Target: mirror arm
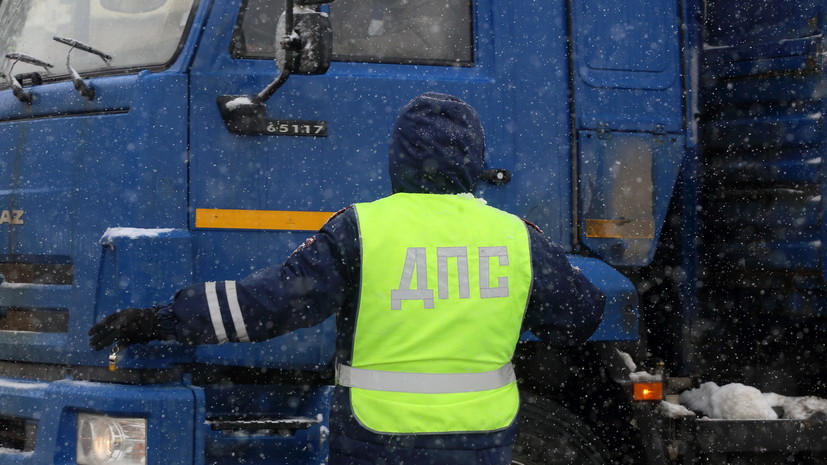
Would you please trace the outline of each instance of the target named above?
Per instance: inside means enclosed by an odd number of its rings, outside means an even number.
[[[285,50],[286,57],[284,66],[277,78],[260,92],[251,98],[251,102],[256,105],[265,103],[290,77],[294,51],[296,47],[291,37],[293,33],[294,25],[294,0],[285,0],[285,37],[283,37],[279,45]]]
[[[290,71],[285,66],[285,69],[281,71],[278,77],[260,92],[251,98],[251,102],[254,104],[262,104],[268,100],[288,79],[290,75]]]
[[[227,127],[234,133],[240,134],[257,133],[266,120],[264,103],[287,81],[291,74],[291,65],[295,48],[291,42],[294,25],[293,0],[285,0],[285,32],[286,36],[278,44],[285,49],[285,63],[276,79],[266,86],[262,91],[251,97],[237,96],[239,97],[223,96],[218,98],[218,106]]]

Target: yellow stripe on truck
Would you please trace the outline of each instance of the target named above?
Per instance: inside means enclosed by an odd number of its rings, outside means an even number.
[[[586,233],[586,237],[593,238],[610,238],[633,239],[650,239],[654,238],[655,230],[654,222],[649,220],[630,220],[600,219],[585,219]]]
[[[286,230],[317,231],[332,216],[334,212],[290,211],[256,210],[212,209],[196,209],[195,216],[195,228],[232,229]]]

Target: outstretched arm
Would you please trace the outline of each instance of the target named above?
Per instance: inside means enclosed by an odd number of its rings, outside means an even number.
[[[90,342],[98,351],[115,341],[124,344],[147,342],[154,339],[174,339],[187,344],[211,344],[227,342],[244,342],[265,340],[301,328],[315,326],[339,310],[355,291],[352,258],[354,247],[358,247],[358,233],[351,209],[339,213],[329,220],[318,233],[293,252],[284,264],[263,269],[239,281],[223,281],[194,284],[178,291],[172,303],[150,309],[131,309],[108,316],[90,329]]]
[[[524,322],[524,327],[540,338],[554,345],[563,346],[579,345],[587,340],[594,332],[602,319],[605,301],[605,296],[575,267],[571,265],[562,249],[551,241],[540,231],[529,225],[533,267],[533,285]]]

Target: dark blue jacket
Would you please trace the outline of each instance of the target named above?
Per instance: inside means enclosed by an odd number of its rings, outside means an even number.
[[[360,238],[358,222],[354,208],[345,208],[330,219],[317,233],[291,254],[285,263],[259,271],[242,280],[193,285],[178,292],[173,302],[159,311],[162,324],[170,337],[191,344],[266,340],[298,329],[317,325],[334,314],[337,320],[337,358],[340,363],[350,364],[361,272]],[[476,113],[462,101],[438,94],[426,94],[415,99],[404,108],[393,133],[389,154],[393,192],[413,192],[443,195],[473,192],[483,168],[484,140]],[[552,344],[564,346],[581,344],[593,333],[602,318],[604,297],[579,271],[570,265],[562,249],[553,243],[535,227],[527,223],[533,267],[533,280],[523,327]],[[392,439],[399,444],[419,447],[482,448],[510,444],[514,435],[514,427],[498,433],[407,437],[398,435]],[[383,443],[391,440],[389,436],[374,434],[360,427],[351,415],[345,388],[338,387],[335,395],[331,422],[333,433],[364,441]],[[387,225],[391,234],[395,225]],[[421,225],[427,228],[427,218]]]

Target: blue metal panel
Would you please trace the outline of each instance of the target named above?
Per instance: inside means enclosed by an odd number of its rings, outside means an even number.
[[[577,71],[583,81],[592,86],[601,87],[639,89],[664,89],[673,85],[679,74],[677,3],[658,0],[637,1],[633,3],[601,0],[573,1],[572,16],[576,31],[576,53],[579,57]]]
[[[639,313],[637,289],[633,283],[619,272],[600,260],[585,257],[569,256],[570,262],[581,270],[585,276],[605,294],[606,301],[603,321],[591,337],[590,341],[604,341],[637,340],[639,336]]]
[[[100,280],[96,304],[101,314],[108,314],[110,309],[120,309],[132,307],[147,307],[170,298],[177,290],[176,283],[189,282],[192,278],[192,264],[191,235],[187,229],[114,228],[107,231],[100,240],[102,250]],[[157,257],[167,257],[163,262],[158,262]]]
[[[637,290],[634,284],[619,272],[601,260],[572,255],[567,257],[572,265],[576,267],[597,287],[603,292],[606,297],[603,320],[596,330],[588,340],[592,341],[620,341],[637,340],[639,336],[639,321],[640,313]],[[525,341],[540,341],[540,339],[526,330],[521,339]]]
[[[493,41],[493,52],[497,62],[497,73],[494,94],[490,100],[481,102],[481,110],[486,116],[486,130],[489,160],[492,167],[502,167],[513,171],[514,177],[509,185],[484,187],[482,194],[490,203],[530,220],[542,228],[546,234],[565,248],[571,250],[572,228],[572,150],[568,42],[566,1],[533,0],[521,2],[519,8],[502,8],[493,2],[495,11],[502,16],[495,25],[497,30],[480,30],[480,40]],[[479,1],[479,8],[486,8],[486,3]],[[504,106],[498,109],[495,102]]]
[[[652,131],[681,132],[683,125],[681,67],[678,27],[680,23],[676,1],[650,0],[632,3],[601,0],[574,1],[572,10],[574,53],[573,60],[577,127],[595,129],[602,123],[620,131]]]
[[[131,229],[121,230],[116,228],[106,232],[101,239],[101,263],[95,305],[96,321],[118,309],[147,307],[170,300],[182,283],[192,282],[192,238],[187,229]],[[166,344],[155,344],[148,346],[131,347],[121,351],[118,366],[122,368],[169,368],[178,363],[193,362],[192,349]],[[103,367],[109,361],[102,355],[92,358]],[[85,358],[77,358],[76,363],[90,362]],[[164,256],[164,260],[157,259]]]

